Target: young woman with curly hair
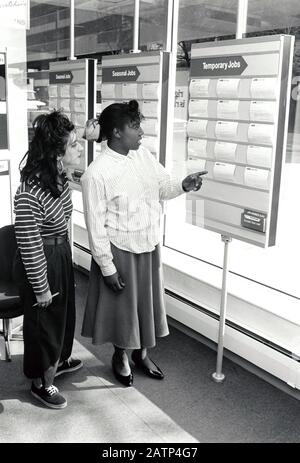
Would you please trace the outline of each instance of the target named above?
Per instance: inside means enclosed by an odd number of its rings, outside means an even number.
[[[71,251],[68,239],[68,224],[72,211],[72,205],[68,181],[64,171],[67,166],[78,164],[82,148],[78,141],[73,123],[62,112],[54,111],[48,114],[39,115],[33,123],[34,135],[28,151],[21,162],[21,183],[16,193],[14,202],[15,220],[15,230],[18,247],[14,269],[15,277],[24,307],[23,335],[24,339],[24,374],[32,380],[31,392],[34,397],[50,408],[59,409],[67,406],[67,401],[53,384],[55,376],[77,370],[82,366],[82,362],[71,358],[75,324],[75,297],[74,280]]]

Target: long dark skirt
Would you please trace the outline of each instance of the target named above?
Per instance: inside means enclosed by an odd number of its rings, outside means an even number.
[[[17,252],[14,269],[14,277],[19,287],[20,295],[24,305],[23,335],[24,339],[24,373],[30,379],[42,377],[45,371],[59,360],[63,361],[70,357],[72,350],[75,326],[75,296],[74,277],[70,244],[66,241],[60,244],[52,245],[44,245],[44,250],[47,262],[47,270],[49,286],[52,294],[59,292],[58,296],[54,297],[51,305],[46,308],[32,307],[36,300],[32,287],[27,279],[25,271],[19,252]]]
[[[156,343],[156,338],[169,335],[165,308],[162,269],[159,246],[152,252],[137,254],[131,253],[120,249],[111,244],[114,263],[126,285],[122,292],[116,293],[105,285],[102,274],[99,267],[93,259],[91,265],[88,294],[82,330],[82,336],[91,337],[94,344],[101,344],[109,342],[121,348],[138,349],[142,347],[154,347]]]

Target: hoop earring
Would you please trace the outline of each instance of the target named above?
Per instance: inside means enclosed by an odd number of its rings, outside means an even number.
[[[64,172],[65,168],[64,170],[64,166],[63,163],[61,159],[60,158],[57,162],[58,167],[58,171],[60,174]]]

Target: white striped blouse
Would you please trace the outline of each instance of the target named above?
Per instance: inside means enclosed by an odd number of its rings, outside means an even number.
[[[22,183],[17,190],[14,200],[15,224],[15,233],[23,264],[25,268],[27,277],[32,287],[35,294],[41,294],[46,292],[49,288],[47,276],[47,264],[44,252],[42,237],[65,235],[68,229],[68,221],[72,212],[72,205],[69,186],[67,180],[60,197],[54,198],[50,192],[46,192],[34,182]]]
[[[152,252],[159,241],[159,232],[161,209],[160,201],[173,198],[183,193],[182,181],[171,176],[168,172],[154,157],[149,150],[142,146],[136,151],[129,151],[127,156],[117,153],[106,146],[99,156],[90,165],[81,178],[85,219],[87,227],[91,252],[95,260],[100,267],[103,275],[108,276],[116,272],[110,245],[111,242],[120,249],[134,253]]]

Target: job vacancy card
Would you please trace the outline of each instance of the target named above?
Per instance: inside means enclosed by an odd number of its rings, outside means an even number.
[[[205,170],[206,162],[204,159],[188,159],[186,166],[188,173],[193,173],[200,172],[204,170]]]
[[[207,125],[208,121],[203,119],[198,119],[200,120],[195,119],[191,119],[188,121],[187,128],[187,133],[189,137],[196,137],[203,138],[207,137]]]
[[[123,83],[122,86],[122,97],[129,100],[132,99],[137,99],[138,97],[138,84],[136,83]]]
[[[58,94],[57,85],[50,85],[49,88],[49,97],[52,98],[52,97],[57,98]]]
[[[194,138],[193,137],[188,139],[188,154],[189,156],[200,157],[206,157],[207,155],[207,140],[204,139]]]
[[[189,116],[192,117],[202,117],[207,118],[208,114],[208,100],[206,99],[190,99],[189,104]]]
[[[59,103],[60,107],[61,108],[65,111],[66,111],[70,112],[71,110],[70,104],[71,100],[69,99],[60,99]]]
[[[268,189],[269,183],[269,171],[252,167],[247,167],[245,168],[244,177],[244,181],[245,185],[257,188],[264,189]]]
[[[217,121],[215,129],[215,132],[216,138],[221,139],[230,139],[234,140],[237,136],[238,124],[237,122]]]
[[[264,147],[252,145],[247,146],[247,164],[253,164],[258,166],[267,167],[271,167],[272,159],[272,155],[273,149],[270,147]]]
[[[66,84],[62,84],[64,85],[60,85],[60,96],[64,98],[70,98],[71,96],[71,86]]]
[[[101,92],[102,98],[107,99],[115,99],[116,97],[116,88],[115,84],[111,84],[105,83],[107,84],[102,84]]]
[[[143,115],[146,117],[158,117],[158,103],[157,101],[153,101],[145,100],[147,101],[143,101],[142,108]]]
[[[157,83],[143,83],[142,88],[142,95],[144,99],[158,99],[159,97],[159,84]]]
[[[85,99],[77,99],[73,101],[73,111],[76,112],[84,112],[85,114],[86,108],[86,104]]]
[[[144,119],[141,124],[143,130],[145,134],[152,135],[156,135],[158,131],[158,123],[156,119]]]
[[[58,105],[58,101],[57,98],[53,98],[51,97],[49,101],[49,108],[55,109],[59,109]]]
[[[276,98],[277,94],[277,89],[278,85],[277,80],[276,78],[253,78],[251,82],[250,89],[251,98],[272,99]]]
[[[237,165],[224,163],[219,162],[215,162],[213,169],[213,174],[214,178],[218,179],[223,181],[234,182],[234,177],[236,166]]]
[[[192,79],[190,83],[189,90],[190,96],[191,98],[200,97],[205,97],[209,96],[209,87],[210,79]]]
[[[234,119],[238,119],[239,117],[239,101],[237,100],[219,100],[217,104],[217,118]]]
[[[76,97],[81,98],[85,98],[86,94],[86,88],[84,84],[76,84],[78,85],[73,85],[72,88],[73,96]]]
[[[222,78],[224,79],[218,79],[216,90],[217,96],[220,98],[237,98],[238,96],[239,89],[240,79],[226,79]]]
[[[214,146],[214,154],[216,158],[225,160],[230,161],[234,161],[236,157],[236,153],[237,145],[236,143],[231,143],[227,142],[217,141]]]
[[[274,135],[274,127],[273,125],[261,124],[252,123],[249,125],[248,132],[248,140],[252,143],[256,143],[261,144],[259,143],[268,144],[272,144]]]
[[[274,122],[274,119],[276,111],[276,102],[270,101],[257,101],[255,100],[250,102],[250,112],[249,117],[251,121],[272,122]]]

